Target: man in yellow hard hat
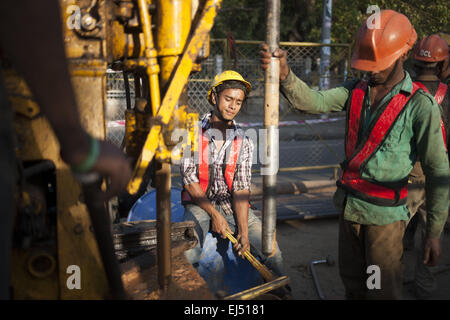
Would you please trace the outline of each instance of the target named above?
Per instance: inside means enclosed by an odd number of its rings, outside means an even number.
[[[351,61],[352,68],[368,72],[368,82],[359,79],[348,81],[333,89],[322,91],[312,90],[289,69],[284,51],[279,49],[272,54],[280,58],[280,90],[295,108],[312,113],[324,113],[346,110],[345,158],[334,198],[335,205],[341,211],[339,227],[339,268],[348,299],[400,299],[402,291],[402,262],[403,246],[402,241],[409,214],[406,205],[408,178],[416,159],[420,159],[426,178],[427,206],[427,223],[423,261],[426,265],[436,265],[441,252],[440,238],[448,212],[448,157],[441,130],[439,107],[433,97],[417,86],[403,68],[403,64],[417,39],[416,32],[407,17],[392,10],[382,10],[379,14],[379,25],[373,25],[367,21],[360,27]],[[261,54],[262,69],[267,68],[272,55],[264,45]]]
[[[198,263],[206,235],[210,230],[224,238],[227,232],[232,234],[236,232],[238,242],[233,246],[240,256],[250,248],[250,242],[260,256],[262,226],[260,220],[249,206],[252,158],[254,146],[252,142],[234,120],[244,104],[251,89],[251,84],[247,81],[237,72],[229,70],[215,76],[206,98],[214,108],[202,118],[201,123],[202,131],[200,135],[199,151],[200,159],[196,164],[194,157],[188,156],[183,159],[180,166],[183,183],[182,202],[185,207],[184,220],[191,220],[196,222],[196,236],[199,241],[196,247],[186,252],[186,256],[192,264]],[[273,254],[264,263],[278,275],[283,275],[282,257],[278,246],[275,242]]]

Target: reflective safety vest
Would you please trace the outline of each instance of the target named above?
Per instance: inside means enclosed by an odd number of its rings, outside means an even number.
[[[347,109],[347,123],[345,145],[345,150],[346,160],[341,164],[342,170],[340,178],[337,182],[337,185],[353,195],[370,203],[383,206],[397,206],[406,204],[408,176],[400,181],[392,182],[388,182],[368,181],[361,177],[361,170],[384,142],[395,122],[399,117],[412,97],[420,87],[413,82],[413,89],[410,95],[400,92],[391,99],[388,104],[380,107],[384,109],[379,114],[373,121],[367,134],[358,141],[358,135],[361,125],[360,121],[365,93],[368,84],[364,81],[360,81],[352,91],[350,105]]]
[[[199,150],[201,150],[199,157],[199,164],[197,164],[197,175],[199,179],[200,188],[205,192],[206,196],[211,186],[211,182],[213,179],[213,167],[211,163],[209,148],[209,139],[204,130],[202,130],[202,135],[198,138],[200,138]],[[223,172],[225,180],[230,192],[231,192],[237,163],[241,150],[243,140],[241,136],[236,135],[227,153],[229,154],[228,160],[223,165]],[[192,203],[194,202],[187,190],[183,189],[181,196],[183,204]]]
[[[448,87],[448,85],[443,84],[445,83],[440,82],[439,86],[434,97],[434,98],[439,105],[441,105],[445,97]],[[445,129],[444,122],[443,124],[442,116],[440,120],[442,133],[443,135],[444,143],[447,149],[447,147]],[[429,93],[430,93],[428,89],[425,85],[419,82],[415,83],[422,89]]]
[[[444,99],[447,92],[448,87],[449,86],[443,83],[441,81],[434,97],[438,104],[441,105],[441,104]]]

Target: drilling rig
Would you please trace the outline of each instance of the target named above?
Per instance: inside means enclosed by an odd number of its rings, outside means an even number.
[[[11,104],[15,114],[14,123],[18,144],[16,152],[21,169],[12,261],[12,277],[13,299],[97,299],[150,298],[144,292],[168,292],[171,285],[183,289],[183,282],[196,281],[196,287],[206,299],[216,298],[207,288],[206,284],[182,258],[182,252],[194,246],[193,222],[171,223],[171,162],[180,159],[185,148],[196,151],[198,113],[188,108],[187,83],[190,73],[201,70],[201,62],[208,56],[210,32],[222,0],[60,0],[64,39],[71,78],[79,108],[80,119],[87,132],[97,139],[104,140],[106,136],[105,113],[107,69],[122,72],[127,94],[125,115],[125,132],[122,148],[133,162],[134,170],[125,195],[120,200],[119,210],[127,211],[134,202],[146,193],[149,182],[156,190],[157,219],[153,222],[132,223],[110,226],[111,206],[93,206],[88,189],[99,185],[80,184],[68,166],[61,160],[58,142],[46,118],[41,115],[39,108],[25,82],[14,70],[3,70]],[[241,296],[250,298],[286,284],[286,279],[276,279],[273,283]],[[172,132],[177,129],[184,130],[189,138],[186,142],[172,141]],[[70,286],[72,272],[81,272],[81,282],[77,290]],[[135,100],[132,106],[128,81],[130,77],[134,80]],[[172,298],[183,298],[179,290],[174,290]],[[130,243],[141,248],[131,251]],[[142,236],[147,236],[146,244],[142,244]],[[184,274],[184,278],[175,279],[177,274]],[[157,252],[152,256],[149,252],[155,248]],[[164,298],[163,293],[152,298]]]

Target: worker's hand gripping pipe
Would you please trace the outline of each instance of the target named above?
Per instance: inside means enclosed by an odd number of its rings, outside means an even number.
[[[269,282],[275,279],[275,277],[271,271],[264,265],[259,261],[247,250],[243,254],[246,259],[253,265],[266,281]],[[233,244],[237,243],[237,239],[232,235],[228,232],[225,233],[227,237],[232,243]]]

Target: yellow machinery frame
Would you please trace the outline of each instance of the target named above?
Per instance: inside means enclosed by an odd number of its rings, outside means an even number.
[[[127,154],[135,160],[133,175],[127,187],[129,195],[139,195],[143,188],[152,160],[155,165],[154,179],[157,190],[158,266],[158,280],[161,288],[166,288],[171,278],[170,207],[170,162],[180,159],[184,147],[191,144],[191,151],[196,152],[198,114],[189,112],[186,89],[188,78],[191,72],[200,70],[199,58],[208,52],[209,35],[222,0],[60,0],[66,49],[73,84],[78,104],[81,121],[88,133],[99,139],[105,139],[106,69],[112,65],[143,80],[144,87],[136,98],[135,109],[126,110],[125,146]],[[34,243],[13,249],[13,297],[17,299],[105,299],[113,297],[110,267],[106,262],[86,204],[89,196],[83,194],[81,185],[75,180],[69,167],[60,159],[58,142],[47,120],[43,117],[25,82],[12,71],[6,70],[5,77],[11,103],[15,111],[15,125],[18,142],[17,155],[21,162],[43,162],[53,164],[47,168],[54,171],[56,182],[56,236],[46,243]],[[249,258],[271,282],[232,298],[251,298],[289,282],[286,277],[276,279],[250,255]],[[20,194],[21,208],[26,208],[37,215],[42,214],[42,197],[36,196],[33,188],[23,188]],[[187,130],[189,138],[180,149],[175,148],[169,136],[177,128]],[[67,285],[73,265],[81,271],[81,288],[75,291]],[[152,31],[152,22],[157,27]]]
[[[220,5],[221,0],[207,0],[193,12],[191,0],[166,1],[134,0],[60,0],[67,56],[80,113],[81,121],[89,133],[100,140],[105,138],[105,118],[104,114],[106,70],[108,65],[120,61],[123,70],[145,76],[148,80],[150,101],[141,101],[142,109],[126,114],[127,145],[131,153],[135,151],[137,156],[133,178],[128,189],[131,194],[137,193],[148,170],[149,165],[155,155],[159,163],[170,163],[173,154],[180,158],[181,152],[174,153],[164,139],[166,132],[178,128],[187,128],[192,142],[196,141],[194,127],[198,115],[188,112],[186,103],[178,104],[186,85],[189,74],[198,67],[196,60],[207,39]],[[73,177],[70,168],[60,159],[58,142],[46,119],[42,116],[25,82],[12,71],[6,69],[5,78],[11,103],[15,111],[15,124],[19,145],[17,155],[20,160],[34,162],[49,160],[54,163],[57,189],[57,199],[56,240],[51,244],[13,249],[13,270],[12,281],[14,299],[103,299],[111,297],[109,285],[80,186]],[[66,284],[70,275],[68,271],[73,264],[81,269],[81,290],[71,290]],[[22,191],[22,200],[31,198],[29,192]],[[157,29],[152,31],[152,17],[156,21]],[[132,134],[137,130],[141,132],[141,136]],[[38,266],[44,260],[44,267]]]

